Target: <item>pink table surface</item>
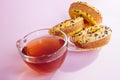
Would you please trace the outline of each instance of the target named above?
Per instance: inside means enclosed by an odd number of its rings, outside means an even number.
[[[93,0],[95,1],[89,0],[84,0],[91,4],[92,4],[97,8],[99,9],[103,16],[103,24],[110,26],[113,31],[111,40],[109,44],[104,47],[100,50],[93,51],[79,52],[71,52],[69,51],[65,61],[63,64],[60,69],[59,69],[54,73],[47,75],[40,75],[32,71],[23,61],[18,53],[16,46],[16,41],[21,38],[28,33],[34,30],[36,30],[42,28],[49,28],[67,19],[69,19],[68,10],[70,5],[69,4],[77,0],[0,0],[0,80],[120,80],[120,51],[119,53],[120,45],[120,29],[119,25],[120,21],[120,8],[119,10],[120,5],[118,0],[111,0],[107,1],[103,0]]]

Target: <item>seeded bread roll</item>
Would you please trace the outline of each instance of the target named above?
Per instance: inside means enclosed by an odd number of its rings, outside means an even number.
[[[84,18],[85,26],[86,27],[100,24],[102,21],[102,15],[101,14],[96,8],[89,4],[85,2],[75,2],[71,4],[69,10],[69,15],[71,18],[75,18],[81,16]]]
[[[83,28],[83,30],[76,34],[71,37],[72,38],[72,42],[78,47],[84,49],[96,49],[101,47],[105,45],[109,42],[111,35],[112,32],[110,28],[106,26],[100,25],[94,25],[96,26],[92,26],[88,28]]]
[[[67,21],[62,22],[59,24],[55,26],[49,30],[49,33],[52,34],[60,36],[62,34],[58,31],[61,30],[66,33],[67,36],[69,36],[73,35],[78,32],[81,31],[84,26],[83,18],[82,17],[78,17],[74,19],[65,20]]]

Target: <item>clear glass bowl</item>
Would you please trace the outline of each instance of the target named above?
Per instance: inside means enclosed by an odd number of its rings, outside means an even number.
[[[31,41],[37,38],[47,36],[54,36],[56,35],[49,34],[49,29],[45,28],[47,29],[42,29],[34,31],[24,36],[22,39],[18,40],[16,44],[20,55],[21,55],[22,58],[29,67],[36,71],[40,73],[49,73],[55,71],[61,66],[65,59],[67,52],[67,44],[68,40],[67,42],[67,37],[65,33],[59,30],[59,31],[62,35],[62,37],[58,36],[56,36],[64,40],[64,44],[55,52],[44,57],[36,56],[38,57],[34,56],[31,56],[27,55],[24,53],[23,52],[23,48]],[[54,44],[56,44],[55,42]]]

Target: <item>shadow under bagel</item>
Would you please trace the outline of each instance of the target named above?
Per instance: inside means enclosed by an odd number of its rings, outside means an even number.
[[[82,52],[68,51],[68,55],[67,55],[66,59],[60,69],[61,71],[66,72],[74,72],[82,69],[86,67],[95,61],[97,58],[101,49],[97,49],[97,50],[81,51]]]

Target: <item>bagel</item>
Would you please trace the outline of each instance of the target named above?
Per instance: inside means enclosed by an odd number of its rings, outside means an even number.
[[[60,30],[64,32],[64,34],[65,32],[67,36],[70,36],[80,31],[81,31],[84,26],[84,22],[82,17],[77,17],[77,18],[66,20],[56,25],[49,30],[49,33],[52,34],[60,36],[62,34],[58,31]]]
[[[96,26],[92,26],[87,28],[83,28],[83,30],[76,34],[71,37],[72,42],[78,47],[82,49],[96,49],[101,47],[107,44],[109,41],[110,40],[112,31],[109,27],[101,25],[94,25]]]
[[[69,10],[69,15],[71,18],[75,18],[80,16],[84,18],[84,19],[85,25],[84,23],[85,27],[87,27],[100,24],[102,21],[102,16],[100,12],[93,6],[85,2],[75,2],[71,4]]]

